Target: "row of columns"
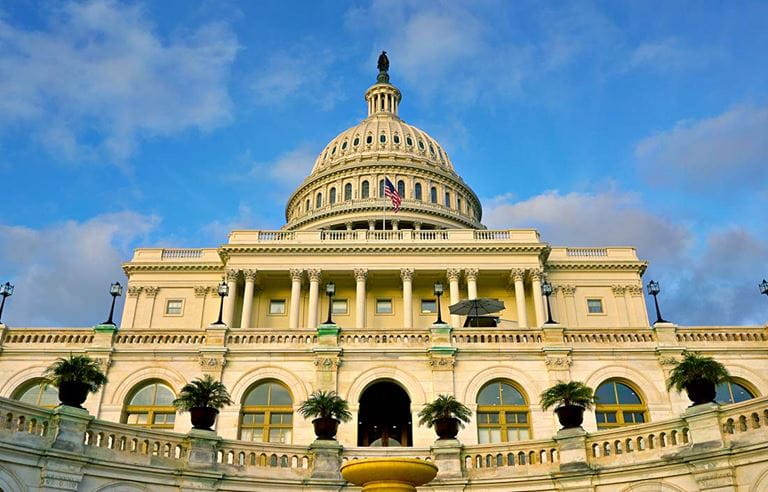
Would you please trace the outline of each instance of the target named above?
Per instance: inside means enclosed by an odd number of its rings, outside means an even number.
[[[305,271],[309,282],[309,295],[307,323],[308,327],[317,327],[319,323],[318,317],[320,284],[322,273],[321,269],[290,269],[289,273],[291,280],[291,294],[289,304],[289,328],[298,329],[300,321],[301,285]],[[510,273],[510,285],[514,288],[517,311],[518,326],[522,328],[528,327],[524,282],[526,275],[530,278],[534,304],[535,326],[541,326],[545,319],[541,287],[543,272],[539,269],[513,269]],[[450,304],[455,304],[461,300],[459,280],[463,276],[466,282],[468,299],[476,299],[478,295],[477,285],[478,269],[474,268],[461,269],[455,268],[447,268],[446,275],[449,285]],[[357,268],[353,271],[356,283],[356,304],[355,320],[357,328],[364,328],[366,324],[366,288],[368,269]],[[245,281],[241,328],[250,328],[257,270],[253,269],[242,270]],[[229,286],[229,294],[225,300],[223,315],[223,320],[228,326],[232,326],[235,307],[239,270],[229,270],[226,274],[226,280]],[[414,268],[401,268],[400,273],[402,284],[403,306],[412,306]],[[413,328],[413,310],[406,308],[403,312],[403,328]],[[459,326],[461,316],[451,315],[451,324],[455,327]]]

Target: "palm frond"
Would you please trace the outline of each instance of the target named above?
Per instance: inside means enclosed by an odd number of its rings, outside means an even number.
[[[568,406],[578,406],[587,409],[591,409],[595,401],[595,397],[592,388],[581,382],[575,381],[564,382],[559,380],[558,383],[542,392],[540,396],[540,402],[542,409],[546,410],[553,407]]]
[[[436,399],[425,405],[418,415],[420,418],[419,425],[425,425],[432,428],[436,420],[446,418],[455,418],[459,420],[459,424],[463,427],[465,423],[469,423],[472,412],[468,407],[459,401],[452,395],[439,395]]]
[[[211,375],[207,375],[202,378],[198,378],[187,384],[181,389],[179,396],[173,401],[173,405],[180,410],[185,411],[199,407],[220,409],[227,405],[231,405],[233,402],[224,384],[216,380]]]

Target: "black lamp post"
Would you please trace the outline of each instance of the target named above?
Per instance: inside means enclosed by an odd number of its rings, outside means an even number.
[[[768,296],[768,282],[764,278],[761,283],[760,282],[759,287],[761,294],[764,294]],[[2,309],[0,306],[0,316],[2,312]],[[8,285],[7,282],[6,285]],[[2,292],[1,290],[0,293]]]
[[[114,310],[116,299],[116,297],[121,296],[123,291],[123,286],[118,282],[116,282],[110,285],[110,294],[112,297],[112,301],[110,310],[108,320],[102,324],[115,325],[113,318]]]
[[[440,299],[444,291],[444,285],[439,281],[434,284],[434,289],[433,291],[436,298],[437,317],[436,324],[442,324],[444,323],[441,317],[441,306]]]
[[[324,324],[333,324],[332,315],[332,309],[333,297],[335,293],[335,284],[330,280],[326,285],[326,293],[329,299],[328,302],[328,315],[327,319]]]
[[[228,296],[229,290],[229,286],[223,278],[221,283],[218,287],[218,294],[220,297],[220,307],[218,319],[214,324],[217,325],[224,325],[222,318],[223,314],[223,307],[224,297]]]
[[[545,280],[541,285],[541,290],[546,299],[547,309],[548,318],[545,324],[556,324],[552,317],[550,297],[553,291],[551,284]]]
[[[14,290],[14,286],[7,282],[0,286],[0,296],[2,296],[2,301],[0,301],[0,321],[1,323],[4,305],[7,297],[11,296]]]
[[[654,324],[661,322],[666,323],[669,321],[664,320],[661,315],[659,306],[657,296],[660,292],[660,286],[658,282],[651,280],[647,285],[647,290],[648,294],[653,296],[654,298],[657,319]]]

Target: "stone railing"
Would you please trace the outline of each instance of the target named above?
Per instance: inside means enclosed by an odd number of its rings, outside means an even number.
[[[567,344],[629,344],[656,343],[656,337],[654,332],[650,330],[641,328],[637,329],[611,329],[607,330],[593,329],[568,329],[564,331],[563,338],[563,342]]]
[[[459,346],[469,344],[475,345],[478,344],[500,344],[504,345],[509,344],[520,344],[527,345],[540,344],[543,340],[541,331],[533,329],[529,330],[494,330],[469,329],[460,331],[458,330],[453,331],[451,338],[453,343]]]
[[[571,247],[566,249],[566,255],[572,257],[608,257],[608,252],[607,248],[581,247]]]
[[[98,420],[92,420],[88,424],[84,434],[83,444],[98,455],[99,450],[109,450],[113,454],[106,454],[107,458],[115,453],[136,456],[154,456],[177,460],[184,460],[188,457],[189,445],[185,435],[176,433],[150,429]]]
[[[625,427],[597,432],[588,436],[586,442],[590,463],[602,463],[608,461],[628,461],[632,462],[645,459],[649,460],[658,455],[668,453],[670,449],[686,445],[690,442],[689,431],[684,420],[680,419]]]
[[[352,460],[371,458],[393,457],[412,458],[419,458],[432,461],[431,452],[429,448],[403,447],[350,447],[348,448],[343,448],[342,455],[342,460],[345,462]]]
[[[312,457],[307,447],[281,444],[257,443],[243,441],[221,440],[217,448],[216,462],[220,464],[231,465],[247,472],[260,472],[275,473],[275,468],[300,476],[308,476],[312,467]]]
[[[271,330],[267,331],[247,330],[231,330],[226,337],[226,341],[227,345],[254,345],[267,344],[290,345],[309,345],[317,343],[317,332],[313,330],[295,330],[279,332]]]
[[[275,231],[253,230],[237,230],[232,232],[229,237],[229,245],[266,244],[278,242],[282,243],[309,244],[350,242],[348,243],[376,243],[384,241],[391,242],[417,243],[422,242],[428,243],[437,241],[450,243],[497,242],[503,242],[525,244],[541,244],[537,231],[525,229],[513,230],[486,230],[464,229],[430,230],[359,230],[317,231]]]
[[[92,327],[62,328],[12,328],[6,329],[6,333],[2,340],[3,345],[48,345],[52,344],[57,345],[89,344],[93,342],[94,338],[94,332]]]
[[[545,473],[551,470],[557,470],[559,461],[558,446],[554,440],[540,440],[536,441],[524,441],[501,444],[493,444],[465,446],[461,455],[462,462],[466,471],[470,477],[486,475],[491,469],[494,474],[502,472],[506,474],[516,473],[527,474],[533,473],[529,468],[539,466],[539,473]]]
[[[153,329],[152,331],[136,330],[118,331],[114,337],[114,345],[158,345],[181,344],[191,344],[195,345],[205,343],[206,339],[205,332],[200,331],[196,332],[177,330],[161,330]]]
[[[678,327],[675,333],[677,341],[682,344],[695,344],[699,343],[706,344],[727,342],[742,344],[746,342],[764,342],[768,341],[768,329],[759,327],[753,327],[735,326],[731,327],[723,326],[706,326],[698,327],[688,326],[686,327]]]
[[[428,332],[400,331],[391,330],[381,331],[377,331],[353,329],[353,330],[345,329],[340,332],[338,341],[339,345],[376,345],[380,344],[412,346],[423,346],[429,343],[430,337]]]
[[[173,249],[163,248],[161,255],[161,259],[165,260],[172,259],[197,259],[202,257],[203,253],[203,249],[199,248],[171,248]]]
[[[726,441],[738,440],[744,438],[745,435],[756,436],[760,436],[764,439],[768,438],[768,399],[764,398],[759,398],[721,407],[720,416],[720,422],[723,435]]]
[[[52,441],[55,434],[55,430],[52,425],[54,412],[48,409],[26,404],[11,399],[0,398],[0,431],[8,435],[12,435],[16,434],[37,436]]]

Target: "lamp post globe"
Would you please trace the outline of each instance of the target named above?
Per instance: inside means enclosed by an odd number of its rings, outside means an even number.
[[[441,306],[440,299],[444,291],[444,286],[441,281],[437,281],[434,285],[433,292],[436,297],[436,303],[437,317],[436,324],[444,324],[444,323],[441,317]]]
[[[0,296],[2,296],[2,301],[0,301],[0,324],[2,321],[2,315],[6,298],[12,295],[14,290],[14,286],[10,282],[6,282],[6,283],[0,286]]]
[[[333,301],[333,297],[335,293],[335,282],[329,281],[326,285],[326,293],[328,297],[328,317],[324,324],[333,324],[332,315]]]
[[[123,291],[123,287],[118,281],[110,285],[110,295],[112,296],[112,300],[109,315],[108,320],[102,323],[108,325],[115,325],[113,318],[115,304],[116,298],[122,295]]]
[[[768,296],[768,281],[765,280],[767,279],[763,279],[761,283],[759,285],[760,293]]]
[[[220,298],[220,308],[219,312],[218,319],[214,324],[217,325],[223,325],[223,306],[224,298],[228,296],[229,292],[229,286],[225,279],[222,279],[222,283],[218,285],[217,291]]]
[[[662,322],[667,323],[668,321],[662,318],[658,302],[657,296],[660,292],[660,286],[658,282],[651,280],[647,285],[647,290],[648,294],[653,296],[657,318],[654,324]]]
[[[548,318],[545,324],[556,324],[552,317],[550,296],[553,292],[553,289],[550,283],[546,279],[541,285],[541,290],[546,299],[547,309]]]

